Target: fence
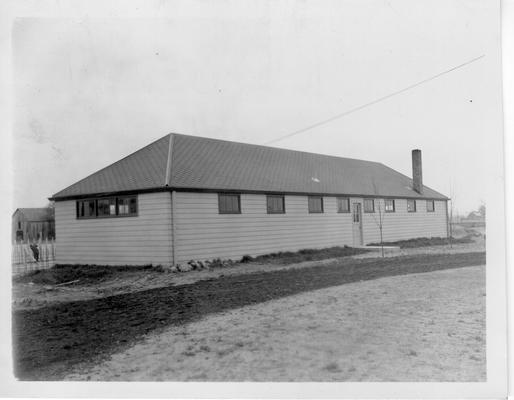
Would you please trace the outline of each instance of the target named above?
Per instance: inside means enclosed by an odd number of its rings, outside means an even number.
[[[14,243],[12,246],[12,272],[16,275],[42,269],[47,269],[53,267],[55,264],[55,241],[43,241],[28,243]]]

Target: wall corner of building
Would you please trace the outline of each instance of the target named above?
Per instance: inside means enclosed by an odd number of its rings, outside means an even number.
[[[171,238],[170,249],[170,261],[172,266],[176,264],[176,256],[175,245],[176,241],[175,218],[175,206],[176,198],[175,191],[171,189],[170,194],[171,215],[170,240]]]

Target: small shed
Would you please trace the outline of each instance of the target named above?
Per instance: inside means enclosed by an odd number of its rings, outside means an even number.
[[[50,240],[55,239],[55,215],[53,207],[46,207],[42,208],[19,208],[13,213],[12,220],[12,240],[16,242],[30,242],[38,240]]]

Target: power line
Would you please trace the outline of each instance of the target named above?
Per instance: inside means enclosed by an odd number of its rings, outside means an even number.
[[[327,119],[308,126],[267,142],[264,144],[270,144],[299,134],[317,127],[328,123],[375,104],[407,91],[437,78],[446,74],[454,71],[477,61],[486,56],[484,54],[466,62],[439,73],[423,80],[417,82],[400,90],[394,92],[362,105],[358,106]]]

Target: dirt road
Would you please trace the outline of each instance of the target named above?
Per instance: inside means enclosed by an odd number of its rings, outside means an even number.
[[[387,276],[424,272],[485,264],[485,253],[475,253],[448,255],[427,255],[367,260],[355,260],[351,263],[241,275],[223,276],[216,279],[209,279],[186,285],[167,287],[91,300],[71,302],[33,310],[17,311],[13,313],[13,341],[16,377],[25,380],[61,380],[71,366],[88,361],[95,362],[134,343],[144,335],[153,331],[158,331],[170,325],[181,325],[213,313],[322,288]]]

